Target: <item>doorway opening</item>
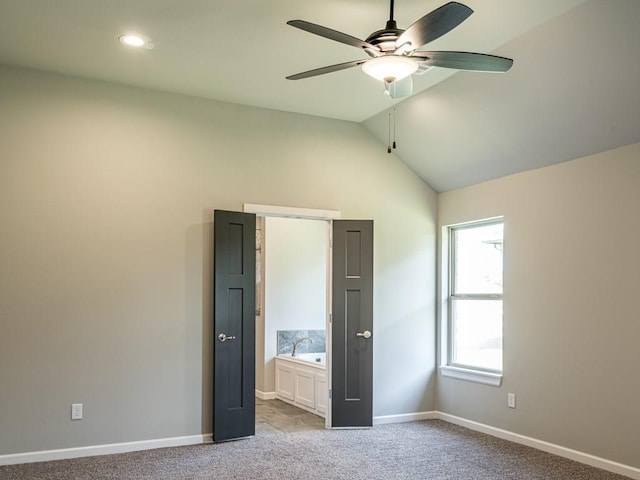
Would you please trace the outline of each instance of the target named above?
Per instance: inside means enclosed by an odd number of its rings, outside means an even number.
[[[250,205],[245,205],[245,212],[256,213],[256,430],[275,428],[284,431],[331,426],[329,402],[330,365],[331,245],[332,218],[339,218],[339,212]]]
[[[372,423],[373,364],[373,220],[342,220],[327,218],[328,235],[327,278],[331,288],[327,288],[325,322],[326,368],[324,376],[325,385],[315,386],[324,379],[319,375],[309,375],[306,368],[297,368],[288,387],[284,384],[277,389],[289,394],[293,391],[302,406],[313,398],[308,391],[328,392],[326,406],[326,427],[337,428],[370,427]],[[214,210],[214,298],[213,441],[219,442],[255,435],[256,360],[255,277],[256,213]],[[292,344],[290,360],[294,360],[296,345]],[[263,395],[277,394],[275,389]]]

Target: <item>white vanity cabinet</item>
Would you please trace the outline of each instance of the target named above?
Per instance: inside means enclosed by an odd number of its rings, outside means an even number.
[[[316,413],[324,417],[327,411],[328,389],[326,373],[326,369],[320,373],[316,373],[315,378],[315,388],[316,396],[315,409]]]
[[[279,399],[293,404],[295,397],[295,365],[291,364],[291,362],[276,359],[276,393]]]
[[[325,417],[327,403],[327,387],[326,370],[324,365],[318,365],[293,358],[277,356],[276,361],[276,394],[279,399],[286,402],[297,406],[320,416]]]

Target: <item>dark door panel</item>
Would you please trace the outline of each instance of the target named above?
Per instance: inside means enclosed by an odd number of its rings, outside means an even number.
[[[218,442],[255,435],[255,240],[256,222],[255,215],[242,213],[216,210],[214,214],[214,389],[213,441]]]
[[[333,220],[333,257],[332,261],[333,275],[332,302],[332,427],[368,427],[372,425],[373,329],[373,220]]]

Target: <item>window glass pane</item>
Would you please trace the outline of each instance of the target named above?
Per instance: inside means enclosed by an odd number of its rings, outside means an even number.
[[[503,239],[503,223],[497,223],[465,228],[459,228],[454,230],[454,294],[502,294],[502,283],[503,257],[502,253]]]
[[[452,332],[453,336],[452,363],[463,366],[468,366],[497,371],[502,371],[502,300],[484,300],[452,299],[453,317]]]

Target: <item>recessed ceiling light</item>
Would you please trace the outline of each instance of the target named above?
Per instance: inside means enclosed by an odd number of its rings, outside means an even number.
[[[150,39],[141,35],[135,34],[124,34],[119,37],[120,42],[128,46],[139,48],[153,49],[153,45],[150,40]]]

